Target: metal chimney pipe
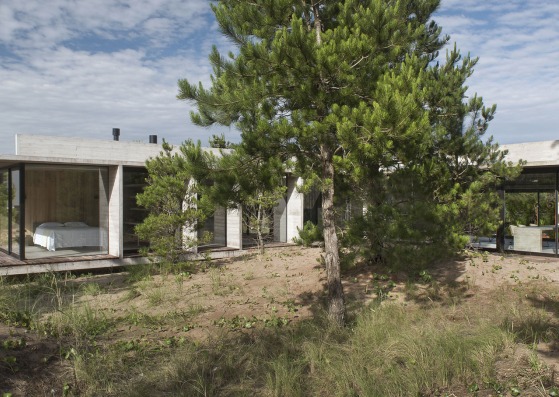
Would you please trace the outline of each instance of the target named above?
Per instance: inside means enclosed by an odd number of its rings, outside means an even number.
[[[149,135],[149,143],[153,144],[157,144],[157,135]]]
[[[120,129],[118,128],[114,128],[112,129],[113,139],[115,141],[119,141],[120,131]]]

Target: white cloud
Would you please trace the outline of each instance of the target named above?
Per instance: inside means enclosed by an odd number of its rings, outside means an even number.
[[[99,0],[95,1],[51,0],[2,0],[0,4],[0,118],[0,153],[13,152],[13,134],[17,132],[39,134],[74,135],[111,139],[111,128],[122,128],[122,139],[146,140],[148,134],[156,133],[176,144],[189,137],[206,141],[212,133],[191,125],[189,118],[190,104],[176,100],[178,78],[188,78],[191,83],[202,81],[207,87],[211,70],[207,57],[214,43],[225,53],[232,47],[219,32],[206,0]],[[556,138],[556,127],[559,123],[559,46],[559,4],[556,0],[491,2],[484,0],[443,0],[435,19],[464,53],[481,58],[469,83],[469,96],[476,92],[484,97],[486,104],[498,103],[498,112],[489,132],[504,143]],[[239,137],[235,131],[221,129],[231,140]]]
[[[0,78],[3,83],[0,96],[0,153],[13,153],[13,134],[21,133],[88,136],[93,138],[110,139],[112,127],[121,127],[122,139],[146,140],[148,134],[156,133],[172,142],[178,143],[188,138],[200,139],[205,143],[211,134],[200,128],[192,126],[189,120],[190,104],[176,100],[178,79],[187,77],[193,82],[202,81],[208,83],[211,69],[207,60],[209,49],[206,41],[217,36],[216,44],[225,45],[215,29],[207,1],[155,0],[128,2],[107,0],[77,3],[69,0],[33,1],[4,0],[0,9],[3,22],[0,26],[0,52],[3,44],[16,58],[8,56],[0,58]],[[123,48],[79,50],[80,46],[92,46],[95,36],[113,40]],[[126,48],[125,43],[115,39],[136,40],[140,43]],[[169,44],[173,50],[165,50]]]
[[[556,21],[559,17],[559,4],[555,1],[525,1],[491,2],[479,0],[442,0],[442,7],[434,18],[444,29],[444,33],[450,34],[452,43],[456,42],[462,53],[480,58],[473,75],[467,83],[470,87],[469,94],[476,92],[484,97],[485,104],[497,103],[498,107],[497,114],[489,130],[500,143],[507,143],[557,138],[556,126],[559,122],[559,91],[551,87],[559,87],[559,26]]]

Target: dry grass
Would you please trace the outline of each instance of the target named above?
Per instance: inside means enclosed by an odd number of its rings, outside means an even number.
[[[393,274],[386,269],[369,267],[351,270],[344,277],[351,323],[344,329],[329,326],[322,313],[324,273],[317,260],[319,250],[295,248],[269,252],[266,256],[239,259],[162,273],[147,269],[135,269],[133,275],[120,274],[82,277],[45,275],[30,280],[0,280],[0,391],[16,395],[197,396],[466,396],[513,395],[518,388],[522,396],[548,395],[553,390],[559,323],[559,289],[552,281],[555,269],[549,262],[539,266],[523,258],[472,257],[418,274]]]

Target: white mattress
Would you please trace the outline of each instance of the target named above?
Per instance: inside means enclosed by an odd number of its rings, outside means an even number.
[[[45,226],[41,225],[36,228],[33,238],[33,243],[43,247],[50,251],[54,251],[59,248],[80,247],[100,247],[106,245],[107,237],[106,230],[102,228],[86,226]]]

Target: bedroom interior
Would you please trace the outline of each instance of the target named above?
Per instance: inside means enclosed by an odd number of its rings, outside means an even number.
[[[106,167],[30,164],[24,167],[25,179],[24,185],[25,207],[20,209],[24,212],[24,226],[25,258],[32,259],[54,256],[71,256],[95,253],[100,254],[107,253],[108,247],[108,171]],[[11,247],[14,252],[17,247]]]

